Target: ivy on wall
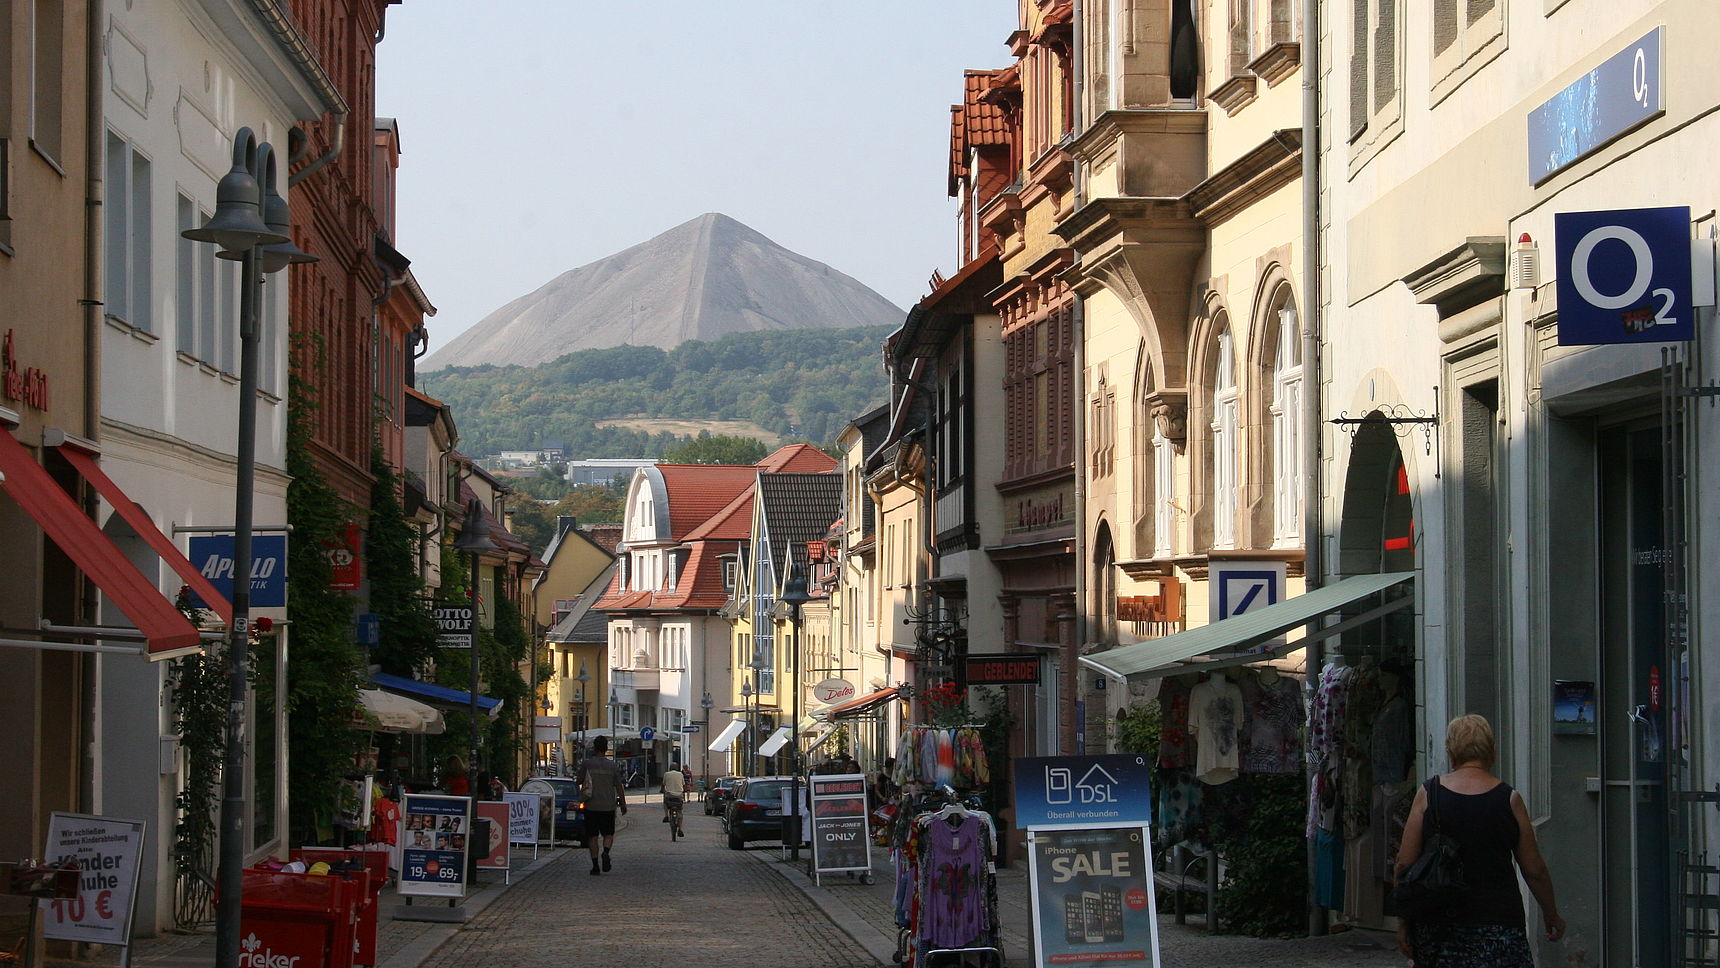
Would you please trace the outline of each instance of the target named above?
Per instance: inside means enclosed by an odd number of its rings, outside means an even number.
[[[337,543],[344,527],[359,511],[341,499],[328,484],[310,454],[309,410],[314,409],[314,390],[295,373],[289,387],[287,469],[292,478],[287,495],[287,511],[294,538],[289,543],[288,613],[292,621],[286,688],[290,844],[314,843],[332,811],[340,778],[352,770],[365,735],[351,725],[366,659],[354,636],[353,598],[329,588],[334,574],[324,548]]]
[[[495,720],[480,712],[479,732],[484,760],[476,769],[492,771],[512,787],[524,778],[511,775],[522,749],[523,717],[534,715],[533,688],[520,674],[520,666],[529,653],[531,639],[525,625],[526,617],[508,597],[499,594],[493,605],[494,627],[479,629],[479,671],[482,693],[503,703]],[[447,713],[447,731],[432,740],[439,765],[451,754],[467,759],[471,722],[466,710]],[[471,589],[466,557],[445,543],[442,549],[442,586],[447,597],[468,600]],[[435,682],[464,692],[470,686],[471,658],[467,650],[446,650],[436,663]],[[505,586],[500,580],[494,586],[499,590]]]
[[[377,447],[370,459],[374,481],[372,486],[369,524],[365,544],[365,562],[370,588],[370,610],[379,618],[379,643],[372,652],[371,661],[388,673],[409,677],[435,659],[437,631],[419,565],[419,533],[407,519],[399,497],[401,490],[399,478]]]

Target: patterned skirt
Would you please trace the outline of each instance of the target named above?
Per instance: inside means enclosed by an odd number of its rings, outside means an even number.
[[[1525,930],[1521,927],[1498,925],[1471,925],[1440,923],[1411,923],[1410,934],[1416,968],[1533,968],[1533,959]]]

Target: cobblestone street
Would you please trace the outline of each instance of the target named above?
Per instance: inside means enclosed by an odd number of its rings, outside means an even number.
[[[616,968],[871,968],[877,963],[807,897],[760,860],[764,846],[745,853],[730,851],[723,842],[720,823],[693,804],[685,819],[687,838],[671,843],[657,802],[634,805],[612,853],[613,871],[591,877],[587,852],[571,850],[502,896],[467,924],[434,955],[434,964],[456,968],[559,968],[563,966],[612,966]]]

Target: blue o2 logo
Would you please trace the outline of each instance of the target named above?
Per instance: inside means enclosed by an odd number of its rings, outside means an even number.
[[[1559,342],[1563,345],[1680,341],[1694,338],[1694,316],[1691,306],[1691,251],[1688,207],[1555,214]]]

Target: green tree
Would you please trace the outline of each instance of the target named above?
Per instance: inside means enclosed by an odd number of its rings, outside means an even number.
[[[724,435],[711,435],[707,432],[680,445],[667,448],[661,452],[661,458],[665,463],[743,465],[756,463],[764,458],[767,452],[764,444],[755,438]]]

